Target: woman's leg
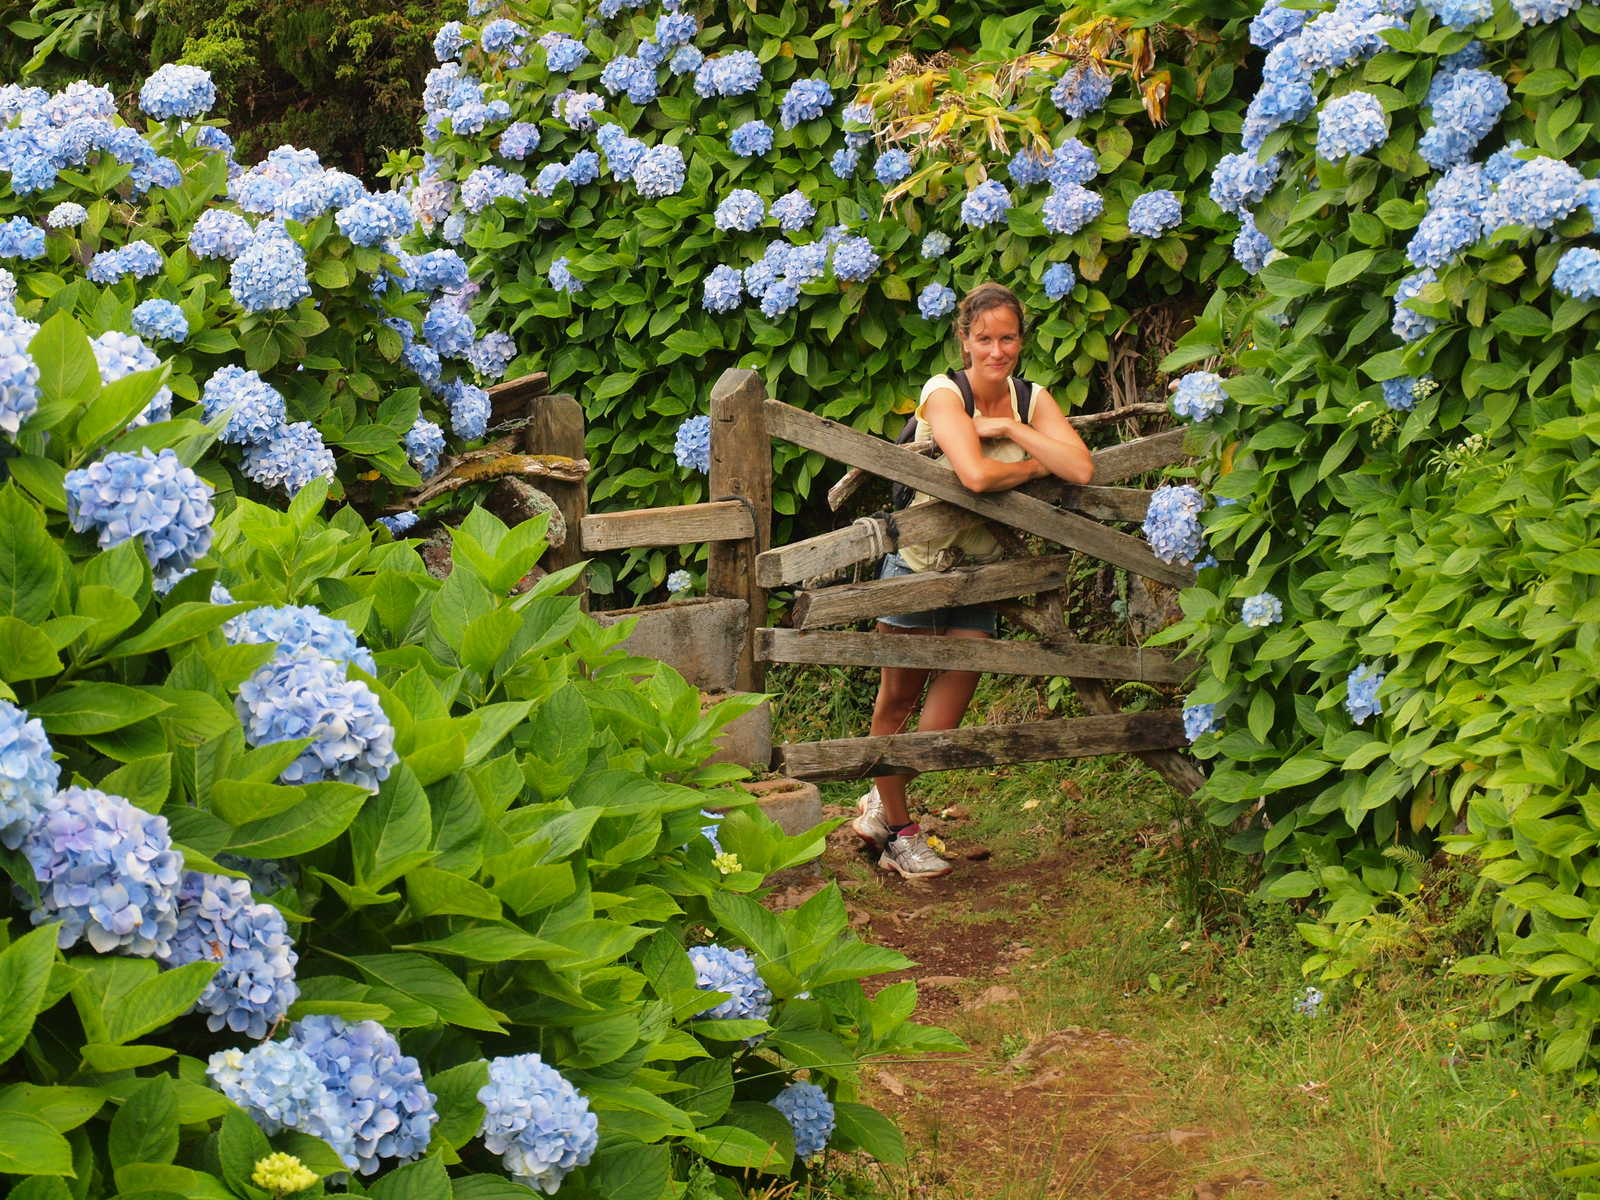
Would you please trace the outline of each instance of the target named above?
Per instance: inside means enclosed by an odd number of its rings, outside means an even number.
[[[881,669],[879,690],[875,703],[869,732],[874,736],[894,734],[906,731],[930,671],[926,669],[885,667]],[[874,778],[873,782],[883,806],[883,818],[889,826],[905,825],[910,821],[906,805],[906,776],[888,775]],[[877,626],[877,632],[908,635],[927,634],[930,630],[899,627],[880,622]]]
[[[929,686],[917,727],[919,731],[955,729],[959,726],[970,704],[980,677],[981,672],[945,670],[939,672]],[[987,638],[993,636],[985,631],[953,628],[945,631],[945,636],[959,638]]]

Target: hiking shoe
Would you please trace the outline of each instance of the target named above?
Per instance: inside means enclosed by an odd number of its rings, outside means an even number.
[[[851,828],[862,841],[881,851],[888,843],[891,831],[883,816],[883,804],[874,786],[857,801],[859,814],[851,823]]]
[[[929,846],[927,834],[919,831],[914,833],[903,833],[890,840],[885,847],[878,863],[880,869],[892,871],[907,879],[927,879],[943,876],[953,868]]]

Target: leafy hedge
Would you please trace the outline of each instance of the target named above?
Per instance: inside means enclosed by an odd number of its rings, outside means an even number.
[[[1600,10],[1527,1],[1473,5],[1341,2],[1329,10],[1264,7],[1255,32],[1270,45],[1247,156],[1219,172],[1212,186],[1237,192],[1243,167],[1268,170],[1253,220],[1277,249],[1261,275],[1265,295],[1219,294],[1171,366],[1224,356],[1227,405],[1203,424],[1209,448],[1205,537],[1220,563],[1181,597],[1186,618],[1164,640],[1188,640],[1204,668],[1190,701],[1196,753],[1211,760],[1210,817],[1239,829],[1234,846],[1265,856],[1273,895],[1321,899],[1328,925],[1304,927],[1318,951],[1307,966],[1333,976],[1361,970],[1370,947],[1361,935],[1395,895],[1414,891],[1436,846],[1466,857],[1495,894],[1493,950],[1456,965],[1497,981],[1490,1034],[1525,1020],[1544,1040],[1552,1069],[1589,1061],[1600,1007],[1596,793],[1600,730],[1595,718],[1596,440],[1600,438],[1600,325],[1592,243],[1600,194],[1590,132],[1600,117]],[[1382,119],[1361,129],[1354,114],[1364,92]],[[1240,605],[1266,593],[1283,602],[1279,621],[1265,604]],[[1352,142],[1370,149],[1328,161]]]
[[[1084,405],[1109,346],[1142,307],[1243,277],[1228,261],[1232,233],[1199,181],[1241,124],[1235,68],[1243,22],[1222,14],[1176,30],[1167,3],[1114,19],[1085,8],[924,9],[892,19],[878,4],[812,5],[789,1],[768,12],[734,4],[696,11],[690,51],[663,45],[660,67],[633,68],[642,43],[648,56],[665,10],[539,3],[496,7],[440,36],[441,68],[430,77],[424,161],[397,159],[388,169],[413,174],[433,238],[469,247],[485,323],[510,331],[526,359],[583,400],[597,473],[592,499],[662,506],[704,499],[703,482],[672,459],[677,427],[704,407],[711,380],[731,364],[760,368],[773,395],[877,434],[895,429],[927,375],[949,364],[948,296],[990,276],[1013,283],[1036,320],[1027,370],[1073,406]],[[721,268],[724,288],[783,239],[818,253],[787,307],[768,299],[768,315],[741,279],[731,311],[707,311],[707,282]],[[1104,210],[1068,237],[1048,231],[1043,159],[1074,136],[1089,146],[1088,186]],[[603,143],[622,134],[683,155],[683,177],[655,196],[615,169]],[[726,57],[742,49],[755,54],[760,82],[739,95],[698,95],[694,69],[673,70],[673,55]],[[1183,204],[1183,225],[1153,238],[1129,234],[1127,209],[1140,193],[1169,188]],[[775,506],[782,515],[798,512],[823,461],[779,447]],[[1070,119],[1050,96],[1070,71],[1110,82],[1110,98]],[[1005,188],[1010,208],[982,227],[967,223],[962,209],[987,177],[986,190]],[[670,565],[660,551],[631,555],[633,590],[658,586]],[[762,121],[774,136],[765,154],[736,154],[733,132]],[[758,225],[744,233],[715,214],[738,188]],[[785,233],[771,206],[783,197],[815,211]],[[603,105],[575,128],[564,105],[574,91]],[[824,82],[830,101],[783,115],[813,81]],[[484,52],[479,33],[510,16],[517,33]],[[826,254],[843,237],[856,260],[865,268],[828,269]],[[844,179],[831,166],[850,146],[860,161]],[[949,252],[927,252],[928,235],[948,237]],[[632,82],[641,104],[607,90]],[[541,42],[563,34],[555,65]],[[489,183],[515,197],[484,201]],[[575,185],[562,171],[578,163]]]

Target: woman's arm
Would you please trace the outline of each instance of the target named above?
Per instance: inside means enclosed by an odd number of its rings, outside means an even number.
[[[1049,473],[1070,483],[1082,485],[1092,483],[1094,468],[1091,453],[1076,431],[1068,422],[1051,394],[1043,388],[1037,388],[1034,393],[1029,423],[1012,420],[1006,422],[1005,435],[1027,452],[1038,468],[1030,478],[1040,478]]]
[[[1028,460],[1017,462],[1002,462],[982,456],[978,426],[966,413],[962,399],[953,388],[938,388],[923,403],[922,414],[931,427],[934,439],[964,487],[978,493],[1010,489],[1048,473],[1042,464]],[[1057,413],[1057,418],[1065,427],[1065,420]],[[1011,420],[1010,425],[1021,424]],[[1012,436],[1007,430],[1003,436]]]

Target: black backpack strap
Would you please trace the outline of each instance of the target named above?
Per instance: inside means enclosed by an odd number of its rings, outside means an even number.
[[[970,418],[976,415],[976,403],[974,394],[965,369],[958,369],[949,373],[949,377],[955,383],[963,401],[966,413]]]
[[[1029,424],[1032,398],[1034,388],[1030,381],[1023,379],[1016,379],[1015,383],[1018,413],[1021,424]]]

